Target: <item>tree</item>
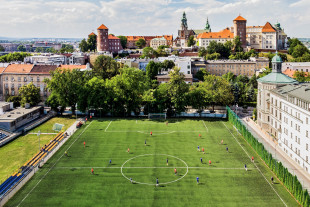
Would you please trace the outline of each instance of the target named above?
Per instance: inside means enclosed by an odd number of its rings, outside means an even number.
[[[179,56],[179,51],[176,50],[171,53],[171,54],[177,56]]]
[[[17,50],[21,52],[25,52],[26,50],[25,46],[23,45],[19,45],[17,48]]]
[[[162,69],[166,71],[168,71],[168,70],[173,68],[174,66],[175,68],[175,63],[171,60],[164,60],[162,64],[161,65]]]
[[[37,47],[35,50],[35,52],[40,52],[38,53],[42,52],[45,52],[45,49],[41,47]]]
[[[146,43],[146,41],[144,39],[140,38],[135,44],[137,47],[141,49],[141,48],[145,47]]]
[[[191,35],[188,40],[187,45],[189,47],[193,46],[194,44],[195,46],[196,41],[195,43],[194,37],[195,36]]]
[[[169,46],[165,45],[161,45],[157,47],[159,48],[157,49],[163,50],[167,48],[169,48]]]
[[[211,41],[207,48],[207,53],[210,54],[219,53],[221,57],[226,58],[228,58],[231,52],[230,48],[229,47],[225,47],[224,44],[220,43],[218,43],[215,41]]]
[[[200,68],[199,72],[198,70],[194,77],[201,81],[203,81],[205,76],[208,74],[208,73],[205,68]]]
[[[82,53],[83,52],[87,52],[89,50],[87,41],[84,39],[80,42],[79,47]]]
[[[60,49],[60,53],[67,53],[65,52],[69,53],[72,53],[74,50],[73,45],[67,44],[62,44],[62,48]]]
[[[303,45],[298,44],[298,45],[294,47],[294,52],[292,54],[293,57],[296,58],[301,57],[305,54],[309,52],[309,50]]]
[[[216,60],[220,58],[221,56],[221,54],[219,53],[214,52],[216,53],[208,54],[205,56],[206,61],[207,60]]]
[[[5,49],[1,44],[0,46],[0,52],[4,52],[5,50]]]
[[[236,76],[235,74],[234,76],[234,72],[233,74],[230,70],[229,72],[223,75],[222,74],[222,78],[223,78],[229,82],[231,83],[235,82]]]
[[[149,81],[156,80],[156,76],[157,76],[161,68],[161,63],[156,63],[153,61],[151,61],[147,64],[146,69],[146,75],[149,80]]]
[[[153,58],[156,54],[156,53],[152,47],[147,47],[143,48],[143,49],[142,53],[144,57],[149,58]]]
[[[21,96],[17,95],[19,96],[10,96],[5,100],[8,102],[13,102],[13,107],[15,108],[20,106]]]
[[[295,79],[299,82],[305,82],[306,80],[306,73],[302,71],[295,71],[293,77]]]
[[[188,105],[192,106],[192,108],[198,109],[198,113],[199,111],[200,115],[204,108],[206,108],[209,103],[207,102],[211,99],[207,96],[209,96],[209,94],[204,87],[202,82],[199,82],[201,83],[191,85],[189,89],[189,91],[187,95],[187,101]]]
[[[120,70],[119,64],[112,58],[108,56],[102,55],[101,55],[97,57],[94,64],[93,70],[92,70],[94,75],[98,77],[101,77],[102,79],[111,78],[119,73],[119,68]]]
[[[82,89],[84,84],[90,77],[87,73],[76,69],[71,70],[63,69],[65,70],[57,69],[55,71],[51,72],[51,79],[45,79],[45,83],[47,84],[47,87],[57,98],[60,106],[70,106],[71,108],[72,113],[73,115],[76,109],[76,105],[81,96],[84,98],[85,93]]]
[[[22,107],[24,107],[27,102],[28,104],[29,102],[30,106],[34,106],[38,104],[41,100],[40,99],[40,88],[36,87],[32,82],[28,84],[23,86],[19,89],[19,93],[21,97],[21,101],[20,102]]]
[[[119,39],[120,37],[120,41],[123,49],[127,48],[127,37],[125,36],[118,36]]]
[[[55,92],[52,92],[48,98],[47,99],[45,103],[47,106],[51,107],[51,109],[57,112],[60,110],[57,108],[60,106],[62,107],[60,108],[65,108],[66,106],[67,105],[61,106],[60,104],[59,98]],[[61,113],[62,111],[62,110],[60,111]]]
[[[243,52],[242,44],[239,36],[236,36],[233,41],[233,50],[236,52]]]
[[[200,47],[198,51],[198,56],[201,57],[205,57],[207,55],[207,51],[204,47]]]
[[[189,88],[187,84],[185,82],[185,75],[182,73],[180,73],[180,68],[175,67],[169,74],[170,78],[168,88],[168,92],[171,98],[171,101],[173,105],[174,112],[178,114],[185,111],[185,108],[187,104],[186,101],[186,92],[187,94]]]
[[[93,34],[95,35],[90,35],[88,38],[87,42],[88,48],[88,50],[95,52],[97,48],[97,35]]]

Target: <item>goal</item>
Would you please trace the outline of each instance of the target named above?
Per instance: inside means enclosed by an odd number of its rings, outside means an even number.
[[[166,113],[149,113],[148,115],[148,119],[166,119]]]
[[[55,123],[53,126],[53,130],[55,131],[59,131],[57,132],[61,131],[64,125],[63,124]]]

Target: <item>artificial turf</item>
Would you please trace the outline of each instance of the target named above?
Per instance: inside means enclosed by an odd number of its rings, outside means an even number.
[[[271,184],[270,179],[273,175],[243,138],[236,132],[231,124],[225,121],[180,120],[169,120],[168,125],[163,121],[112,119],[114,120],[100,119],[89,122],[75,133],[64,145],[5,206],[148,206],[298,206],[298,204],[276,178],[276,184]],[[255,163],[250,162],[253,155],[255,159]],[[155,186],[157,177],[159,181],[159,186]],[[199,176],[199,185],[195,180]],[[200,151],[205,148],[205,155]],[[69,156],[63,155],[66,150]],[[95,174],[90,173],[92,167]],[[173,173],[175,167],[178,174]],[[246,163],[248,170],[243,167]],[[153,136],[149,135],[152,130]],[[85,140],[86,146],[82,145]],[[200,150],[196,149],[199,144]],[[132,177],[133,183],[129,182]],[[224,143],[220,144],[223,138]]]

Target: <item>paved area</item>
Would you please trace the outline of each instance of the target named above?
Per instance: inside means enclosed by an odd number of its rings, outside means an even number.
[[[261,129],[252,119],[246,117],[241,119],[240,119],[251,133],[264,145],[265,149],[271,153],[275,159],[281,162],[288,169],[290,173],[297,176],[303,187],[309,191],[310,194],[310,174],[309,174],[300,166],[285,153],[272,139],[272,137],[267,134],[263,131]]]

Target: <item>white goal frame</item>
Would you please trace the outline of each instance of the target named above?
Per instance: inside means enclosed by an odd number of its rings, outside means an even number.
[[[166,113],[149,113],[148,115],[148,119],[166,119],[167,117]]]

